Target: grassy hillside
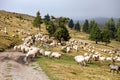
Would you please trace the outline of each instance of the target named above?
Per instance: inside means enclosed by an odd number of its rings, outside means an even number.
[[[52,80],[119,80],[120,78],[119,74],[113,73],[108,72],[110,71],[108,65],[108,64],[112,62],[109,62],[105,61],[105,62],[96,61],[92,61],[92,63],[87,65],[86,67],[81,66],[77,64],[74,60],[74,56],[78,55],[82,55],[86,52],[88,53],[88,52],[84,50],[80,48],[79,47],[79,51],[77,52],[74,50],[73,50],[69,53],[64,53],[61,51],[61,47],[58,46],[54,48],[53,47],[48,50],[53,51],[57,51],[63,53],[62,55],[62,59],[58,60],[57,59],[53,59],[41,56],[38,59],[38,63],[43,69],[50,78]],[[106,53],[101,52],[101,49],[108,49],[112,50],[112,49],[116,48],[120,49],[120,42],[115,42],[117,41],[112,40],[110,44],[107,45],[109,46],[105,46],[105,44],[101,42],[100,42],[97,44],[96,45],[94,41],[92,41],[88,40],[89,35],[81,32],[77,32],[73,30],[69,29],[68,28],[71,38],[78,40],[80,39],[81,40],[85,41],[89,43],[91,43],[92,46],[95,46],[96,49],[95,50],[99,52],[104,56],[111,56],[108,54],[104,54]],[[119,64],[120,65],[119,61],[117,64]]]
[[[88,66],[84,67],[77,64],[74,60],[74,56],[79,55],[83,55],[86,51],[80,48],[79,47],[79,51],[77,52],[74,50],[73,50],[69,53],[65,53],[62,51],[60,46],[56,46],[58,47],[52,47],[48,50],[53,51],[57,51],[63,53],[62,56],[62,58],[60,60],[48,58],[48,57],[39,56],[37,59],[38,64],[40,65],[45,72],[50,78],[52,80],[120,80],[120,78],[119,74],[114,73],[110,73],[109,70],[108,66],[107,65],[111,62],[104,62],[96,61],[98,62],[93,61],[92,64],[88,64]],[[8,12],[4,11],[0,11],[0,51],[2,51],[7,48],[9,48],[15,45],[22,43],[21,38],[24,37],[29,36],[26,34],[20,33],[20,31],[29,33],[33,34],[38,33],[38,29],[33,27],[32,24],[32,20],[33,22],[34,17],[28,15],[15,13]],[[96,51],[99,51],[102,55],[107,56],[109,55],[100,51],[100,49],[112,49],[116,48],[120,49],[120,42],[112,41],[111,42],[111,43],[107,45],[109,46],[105,46],[104,43],[101,43],[95,44],[95,42],[88,40],[88,36],[90,35],[81,32],[77,32],[68,28],[71,38],[78,40],[80,39],[81,40],[85,41],[89,43],[91,43],[91,45],[96,47]],[[46,29],[45,31],[45,26],[46,25],[42,24],[41,29],[41,33],[43,34],[47,34]],[[4,30],[5,26],[8,33],[8,34],[3,33],[2,30]],[[116,64],[120,64],[119,62]],[[38,44],[37,44],[38,46],[40,45]]]
[[[69,53],[63,53],[62,55],[62,59],[58,60],[57,59],[53,59],[46,57],[40,56],[38,59],[38,63],[50,78],[52,80],[119,80],[120,78],[119,74],[114,73],[110,73],[110,71],[108,65],[108,64],[112,62],[108,62],[106,61],[104,62],[96,61],[92,61],[92,63],[87,65],[86,67],[81,66],[77,64],[74,60],[74,56],[77,55],[82,55],[86,52],[88,52],[83,50],[84,49],[79,48],[79,51],[77,52],[74,50],[73,50]],[[111,43],[107,46],[104,45],[106,44],[99,42],[101,43],[95,44],[95,42],[91,41],[88,40],[88,36],[90,35],[86,34],[85,34],[81,32],[77,32],[72,30],[69,30],[69,32],[72,38],[77,39],[77,40],[80,39],[87,42],[92,43],[90,44],[96,47],[96,51],[99,51],[102,55],[107,56],[109,55],[107,54],[106,54],[100,51],[100,49],[110,49],[119,48],[120,50],[120,45],[119,45],[120,43],[115,41],[111,41]],[[51,48],[48,50],[53,51],[57,51],[62,53],[62,52],[59,46],[55,47],[56,48]],[[119,64],[120,65],[119,61],[117,64]]]
[[[32,26],[32,22],[34,18],[35,17],[23,14],[14,13],[12,12],[0,11],[0,51],[2,51],[7,48],[9,48],[15,45],[16,44],[20,44],[21,42],[21,38],[27,36],[27,34],[20,33],[22,32],[31,33],[31,34],[36,33],[38,29],[37,29]],[[6,34],[2,31],[5,29],[6,26],[6,30],[8,34]]]

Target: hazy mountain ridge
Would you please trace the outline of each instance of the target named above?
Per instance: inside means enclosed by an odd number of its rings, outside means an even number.
[[[105,23],[109,21],[111,18],[99,17],[95,18],[90,18],[88,19],[90,23],[91,20],[95,20],[98,24],[100,27],[104,27]],[[74,20],[75,23],[78,21],[81,23],[79,24],[84,24],[85,20],[78,20]],[[113,18],[116,24],[118,22],[119,18]]]

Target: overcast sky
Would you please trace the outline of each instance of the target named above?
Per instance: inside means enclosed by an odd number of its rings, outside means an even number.
[[[75,19],[83,19],[87,18],[102,17],[113,17],[120,18],[120,0],[0,0],[0,10],[13,11],[11,12],[23,13],[35,16],[37,11],[39,10],[42,16],[43,16],[48,13],[48,14],[56,16],[56,17],[63,16],[69,17]]]

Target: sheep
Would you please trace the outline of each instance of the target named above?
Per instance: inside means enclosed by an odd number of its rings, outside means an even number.
[[[73,50],[74,48],[77,52],[78,50],[78,45],[73,45]]]
[[[67,48],[67,46],[62,46],[61,50],[62,48],[62,50]]]
[[[69,50],[72,48],[68,47],[67,48],[67,53],[71,51]]]
[[[116,61],[120,62],[120,57],[117,57]]]
[[[84,56],[84,57],[86,64],[87,62],[91,63],[92,54],[88,54],[90,55]]]
[[[82,65],[85,66],[86,66],[86,64],[84,56],[80,55],[76,56],[74,58],[77,63]]]
[[[38,55],[36,54],[39,53],[39,48],[31,48],[33,49],[29,50],[27,54],[25,55],[24,60],[26,63],[27,65],[28,63],[28,59],[30,58],[34,58]]]
[[[112,57],[106,57],[106,61],[112,61]]]
[[[19,46],[14,46],[14,50],[17,51],[21,51],[21,46],[23,45],[17,45]]]
[[[98,61],[99,60],[99,56],[100,56],[98,52],[96,52],[96,53],[92,55],[93,60]]]
[[[57,43],[54,39],[52,43],[50,43],[50,46],[56,47]]]
[[[118,74],[120,70],[120,66],[119,66],[115,64],[110,64],[108,65],[110,68],[110,72],[113,71],[114,72],[115,70]]]
[[[88,53],[84,53],[84,56],[88,56]]]
[[[44,49],[40,49],[39,52],[42,56],[43,55],[45,54],[45,50]]]
[[[99,60],[101,61],[105,61],[106,57],[103,56],[99,56]]]
[[[45,51],[44,53],[44,57],[45,56],[49,57],[51,54],[51,52],[49,51]]]
[[[51,57],[53,57],[59,59],[61,58],[61,54],[58,52],[52,52],[50,56]]]
[[[17,46],[14,46],[14,50],[17,51]]]

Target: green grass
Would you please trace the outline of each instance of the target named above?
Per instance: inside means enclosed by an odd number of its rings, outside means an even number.
[[[117,80],[119,80],[120,78],[119,74],[114,73],[110,73],[109,70],[108,66],[106,66],[110,63],[108,62],[104,62],[94,61],[93,60],[91,64],[89,64],[85,67],[79,65],[74,61],[74,57],[67,54],[63,54],[65,55],[62,55],[62,59],[58,60],[59,59],[52,59],[47,57],[41,56],[39,56],[37,61],[38,63],[49,77],[50,79],[51,80],[114,80],[112,79]]]

